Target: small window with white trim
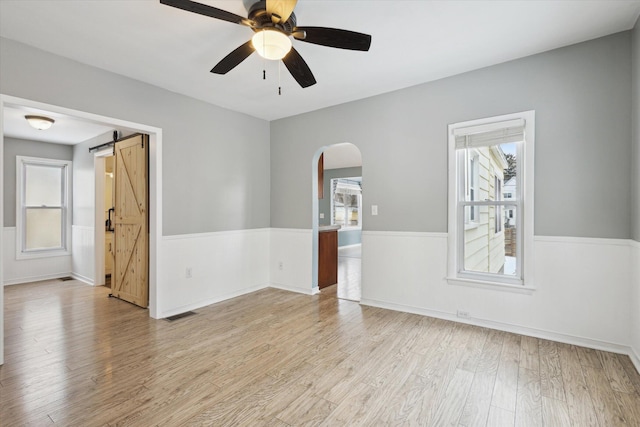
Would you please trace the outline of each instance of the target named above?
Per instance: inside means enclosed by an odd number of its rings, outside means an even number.
[[[531,276],[533,251],[533,177],[534,111],[520,113],[454,124],[449,126],[449,265],[448,278],[450,282],[474,283],[488,285],[511,285],[533,287]]]
[[[337,178],[331,179],[332,196],[331,199],[331,225],[340,225],[341,229],[350,228],[361,228],[362,208],[362,186],[361,177],[355,177],[351,178]]]
[[[71,254],[70,247],[71,217],[69,205],[71,161],[16,156],[17,185],[16,192],[17,197],[16,204],[17,208],[16,217],[17,235],[16,254],[19,259],[67,255]]]

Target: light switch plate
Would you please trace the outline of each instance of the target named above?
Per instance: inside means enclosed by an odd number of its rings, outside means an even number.
[[[378,215],[378,206],[376,205],[372,205],[371,208],[371,214],[374,216]]]

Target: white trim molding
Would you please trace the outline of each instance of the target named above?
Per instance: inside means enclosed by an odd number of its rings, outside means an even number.
[[[237,230],[162,237],[162,249],[160,263],[163,273],[158,282],[158,287],[163,296],[161,304],[158,308],[158,317],[163,318],[168,316],[208,305],[261,289],[269,286],[269,250],[270,235],[269,228],[263,229]]]
[[[506,292],[495,287],[453,286],[447,282],[447,255],[448,241],[442,233],[363,232],[362,277],[362,304],[418,313],[500,329],[627,353],[630,347],[632,308],[630,294],[632,279],[631,247],[628,240],[554,237],[548,238],[543,236],[534,239],[536,291]],[[457,317],[458,310],[469,314],[466,318]]]
[[[38,281],[55,279],[63,277],[71,276],[72,270],[72,255],[38,258],[16,259],[16,241],[17,227],[3,227],[2,240],[3,251],[2,270],[2,277],[3,285],[13,285]]]
[[[625,345],[558,333],[526,327],[519,325],[497,322],[485,319],[471,318],[462,318],[458,317],[454,314],[450,313],[397,304],[393,304],[372,300],[362,299],[359,304],[363,305],[415,314],[461,323],[512,333],[569,344],[600,350],[621,354],[627,354],[631,356],[631,348]]]
[[[317,279],[314,284],[313,261],[313,229],[295,229],[271,228],[270,239],[269,272],[269,282],[271,287],[310,295],[317,293]]]

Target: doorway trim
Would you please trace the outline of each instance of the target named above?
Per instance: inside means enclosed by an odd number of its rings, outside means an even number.
[[[312,276],[311,280],[312,288],[312,294],[316,294],[320,292],[318,284],[318,265],[319,243],[319,216],[318,181],[318,163],[321,155],[329,148],[335,145],[348,144],[353,145],[359,152],[362,160],[362,151],[358,145],[350,142],[344,142],[321,146],[314,154],[311,162],[312,184],[312,269]],[[364,224],[364,206],[362,210],[363,214],[362,220]],[[327,193],[323,196],[327,197]],[[363,163],[359,166],[362,167]]]
[[[158,318],[159,296],[158,287],[160,247],[162,239],[162,129],[157,127],[67,108],[3,94],[0,94],[0,164],[4,163],[4,126],[3,119],[5,106],[22,106],[46,110],[112,126],[130,128],[149,135],[149,315],[153,318]],[[4,363],[4,280],[2,267],[0,274],[0,365]],[[3,242],[4,217],[2,208],[0,211],[0,242]],[[4,182],[2,174],[0,174],[0,201],[4,196]],[[0,267],[3,262],[3,247],[0,243]],[[94,224],[96,228],[100,224]]]

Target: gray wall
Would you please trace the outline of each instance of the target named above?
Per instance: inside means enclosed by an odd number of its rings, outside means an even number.
[[[271,122],[271,166],[272,174],[271,215],[273,227],[294,228],[311,228],[311,172],[313,155],[322,146],[344,142],[353,143],[361,150],[363,162],[363,180],[366,184],[364,230],[436,232],[447,232],[447,124],[526,110],[536,110],[535,207],[535,235],[628,238],[631,234],[630,204],[631,148],[631,32],[624,32],[610,36],[390,93]],[[379,216],[370,216],[370,204],[379,205]]]
[[[4,227],[16,227],[16,156],[24,156],[44,158],[60,160],[73,160],[73,147],[68,145],[56,144],[34,141],[5,137],[4,142],[4,159],[3,163],[4,191],[3,197],[4,221]]]
[[[0,93],[162,128],[163,132],[163,234],[168,235],[270,227],[270,185],[269,122],[218,107],[141,82],[57,56],[14,41],[2,38],[0,42]]]
[[[633,100],[632,112],[633,130],[633,157],[633,175],[632,204],[633,237],[636,241],[640,241],[640,19],[639,17],[632,34],[632,56],[633,70],[632,74],[633,78],[632,86]]]

